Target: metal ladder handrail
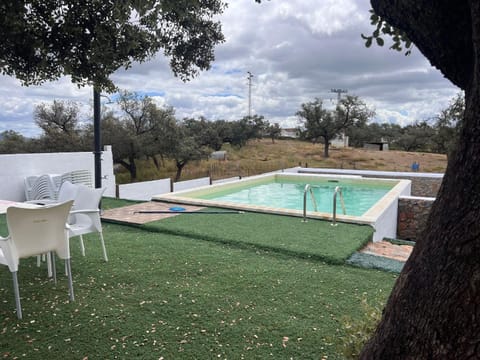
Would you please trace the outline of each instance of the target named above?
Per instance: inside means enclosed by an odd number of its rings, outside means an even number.
[[[343,194],[340,186],[336,186],[338,187],[335,187],[333,198],[333,208],[332,226],[336,226],[336,203],[337,193],[341,194],[340,195],[340,200],[342,208],[343,214],[344,215],[346,215],[346,211],[344,201]]]
[[[314,206],[314,210],[317,212],[318,211],[317,206],[316,200],[313,193],[312,187],[310,184],[306,184],[304,191],[303,202],[303,218],[302,222],[307,222],[306,217],[306,206],[307,196],[307,192],[310,192],[312,200]]]

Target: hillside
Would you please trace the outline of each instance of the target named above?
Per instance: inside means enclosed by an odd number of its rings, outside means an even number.
[[[221,149],[227,151],[227,160],[223,161],[215,160],[207,160],[197,161],[187,164],[182,175],[182,180],[211,175],[215,179],[236,176],[247,176],[279,169],[300,166],[327,168],[360,169],[394,171],[411,171],[411,164],[415,161],[419,163],[421,172],[444,172],[447,164],[447,156],[441,154],[395,151],[378,151],[355,148],[330,148],[330,155],[328,159],[323,158],[323,145],[296,140],[276,140],[274,144],[268,139],[250,141],[245,147],[238,149],[232,148],[227,144]],[[175,167],[173,162],[167,161],[157,170],[154,166],[152,161],[139,161],[139,181],[173,177],[175,173]],[[128,174],[122,170],[117,175],[117,183],[124,183],[129,182]]]

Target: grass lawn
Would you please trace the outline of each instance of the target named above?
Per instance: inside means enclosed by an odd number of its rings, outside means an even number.
[[[178,216],[146,224],[142,227],[149,231],[155,231],[197,239],[205,240],[234,245],[240,247],[258,249],[320,260],[333,264],[344,264],[353,252],[363,247],[372,237],[373,229],[369,226],[339,223],[334,228],[329,221],[310,219],[304,224],[299,217],[283,216],[248,212],[239,214],[205,215],[195,214]],[[213,209],[205,209],[206,213]]]
[[[339,265],[346,253],[354,251],[357,243],[345,241],[341,251],[333,251],[334,246],[320,246],[324,240],[319,234],[317,222],[300,223],[300,219],[269,215],[243,214],[239,215],[185,215],[138,227],[104,223],[104,234],[110,262],[103,261],[97,236],[87,236],[86,245],[87,257],[81,257],[78,241],[72,240],[72,264],[76,302],[69,303],[66,277],[60,275],[57,287],[46,276],[45,265],[37,269],[34,258],[21,261],[19,274],[24,320],[18,321],[14,312],[15,307],[10,273],[5,266],[0,273],[0,356],[6,358],[55,359],[67,356],[74,359],[161,359],[266,359],[342,359],[337,350],[338,336],[343,334],[342,320],[346,315],[358,319],[362,313],[361,300],[365,297],[372,302],[385,299],[397,277],[391,273]],[[351,229],[338,227],[337,240],[346,238]],[[4,215],[0,220],[0,234],[6,235]],[[115,202],[105,199],[104,207],[115,206]],[[295,226],[291,219],[303,227],[301,232]],[[62,263],[57,261],[58,271],[62,274]],[[368,232],[362,226],[361,234],[368,237]]]

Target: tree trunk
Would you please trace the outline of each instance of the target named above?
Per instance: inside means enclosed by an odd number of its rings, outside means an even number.
[[[326,158],[330,157],[329,156],[329,150],[330,142],[328,137],[323,137],[324,141],[324,153],[323,157]]]
[[[177,169],[175,177],[174,182],[178,182],[179,181],[181,177],[182,171],[187,162],[180,161],[176,161],[176,165]]]
[[[135,161],[135,160],[131,158],[129,159],[130,163],[125,162],[127,161],[121,160],[117,162],[129,171],[130,175],[131,181],[135,181],[137,176],[137,171]]]
[[[154,154],[152,157],[152,159],[154,164],[157,170],[159,170],[160,166],[158,160]]]
[[[474,65],[469,82],[464,87],[466,94],[466,107],[464,121],[457,148],[450,158],[442,185],[429,217],[423,237],[417,242],[411,255],[397,281],[385,309],[383,317],[374,335],[364,348],[360,359],[480,359],[480,169],[480,53],[480,4],[473,0],[470,3],[473,34],[471,38],[474,49]],[[443,2],[432,2],[431,6],[445,6]],[[441,64],[440,68],[449,68],[449,64]],[[456,79],[462,79],[457,70]]]

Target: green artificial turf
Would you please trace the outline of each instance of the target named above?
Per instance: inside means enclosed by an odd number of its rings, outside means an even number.
[[[333,227],[329,221],[309,219],[307,223],[301,222],[301,218],[257,213],[241,213],[239,214],[185,214],[145,224],[143,228],[150,231],[155,231],[198,239],[231,244],[242,247],[249,247],[303,257],[318,259],[333,264],[343,264],[356,251],[363,247],[372,238],[373,230],[370,226],[340,223]]]
[[[67,356],[73,359],[243,359],[341,359],[337,349],[339,335],[343,334],[343,317],[360,318],[362,299],[367,298],[370,303],[387,298],[396,277],[392,273],[324,263],[315,257],[307,258],[280,251],[263,250],[260,246],[237,246],[231,235],[239,236],[242,222],[259,214],[245,214],[244,219],[239,215],[229,221],[229,227],[221,230],[227,219],[210,224],[211,234],[233,240],[226,243],[201,240],[197,233],[201,227],[201,215],[177,217],[168,221],[169,232],[186,227],[185,218],[197,225],[194,236],[179,236],[153,228],[140,228],[104,223],[104,235],[110,262],[104,262],[98,237],[90,234],[85,239],[87,257],[81,256],[77,239],[71,240],[72,266],[76,301],[68,302],[68,290],[62,262],[57,261],[58,284],[47,278],[45,264],[39,269],[34,258],[20,260],[19,278],[24,317],[20,322],[16,317],[11,277],[7,267],[0,267],[0,354],[3,358],[56,359]],[[253,228],[273,221],[279,230],[276,234],[286,244],[289,234],[295,235],[294,224],[281,217],[278,221],[268,216],[261,221],[250,223],[250,228],[245,229],[245,238],[253,237]],[[305,243],[316,249],[316,241],[312,231],[312,238]],[[4,217],[0,216],[0,233],[5,233]],[[299,219],[293,219],[302,226],[315,226],[315,221],[303,225]]]

